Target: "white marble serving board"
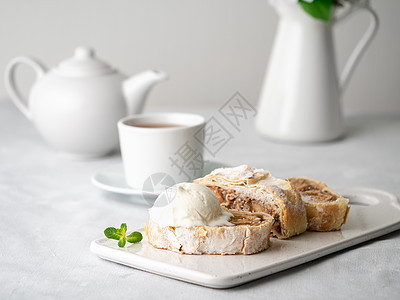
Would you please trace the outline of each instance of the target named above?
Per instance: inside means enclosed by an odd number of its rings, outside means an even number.
[[[354,245],[400,229],[400,205],[396,196],[387,192],[368,188],[353,188],[340,191],[341,194],[350,199],[351,208],[347,222],[340,231],[328,232],[306,232],[289,240],[279,240],[273,237],[271,247],[266,251],[252,255],[228,255],[224,256],[214,255],[183,255],[165,250],[156,249],[149,245],[141,228],[144,238],[141,243],[122,248],[117,247],[117,241],[101,238],[91,243],[91,251],[104,259],[160,275],[213,288],[227,288],[239,285],[310,261]]]

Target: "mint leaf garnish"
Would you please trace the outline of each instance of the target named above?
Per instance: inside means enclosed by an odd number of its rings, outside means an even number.
[[[126,243],[126,238],[127,237],[123,236],[119,239],[118,246],[120,247],[124,247]]]
[[[120,235],[119,230],[113,227],[109,227],[104,230],[104,232],[105,236],[110,239],[114,239],[119,240],[121,236],[121,233]]]
[[[331,9],[333,5],[333,0],[313,0],[312,2],[308,2],[303,0],[299,0],[299,2],[303,9],[309,14],[315,18],[318,19],[328,22],[330,21],[331,13]]]
[[[141,233],[139,232],[132,232],[130,235],[126,236],[127,228],[127,227],[126,223],[122,223],[119,229],[113,227],[109,227],[104,230],[104,233],[107,238],[112,239],[118,240],[118,246],[120,247],[124,247],[127,241],[130,243],[137,243],[141,241],[143,237]]]
[[[142,234],[139,232],[132,232],[131,234],[126,237],[126,240],[130,243],[136,243],[140,242],[143,238]]]
[[[126,223],[122,223],[120,227],[121,234],[123,234],[125,236],[127,230],[127,226]]]

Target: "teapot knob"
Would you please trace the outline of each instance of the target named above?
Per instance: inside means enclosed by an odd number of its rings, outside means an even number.
[[[109,74],[115,72],[115,69],[110,66],[96,57],[95,51],[92,47],[83,46],[75,48],[74,52],[73,57],[61,62],[56,70],[57,73],[63,76],[84,77],[97,76]]]
[[[74,56],[79,59],[84,59],[93,58],[94,54],[94,50],[92,48],[86,47],[79,47],[75,49]]]

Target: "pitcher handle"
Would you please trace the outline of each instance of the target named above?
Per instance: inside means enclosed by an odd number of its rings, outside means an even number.
[[[17,87],[15,80],[15,72],[16,68],[19,64],[23,63],[33,68],[36,73],[36,81],[44,75],[46,71],[45,67],[39,62],[34,59],[29,57],[21,56],[22,57],[17,57],[11,60],[7,65],[5,71],[5,87],[7,92],[11,99],[20,111],[30,120],[32,119],[32,115],[28,105],[28,101],[22,97],[20,90]]]
[[[344,67],[340,77],[340,86],[342,91],[345,89],[352,74],[353,74],[355,67],[358,63],[360,59],[376,34],[379,24],[379,20],[377,15],[375,11],[371,8],[367,2],[363,2],[359,3],[355,2],[353,7],[360,10],[365,10],[369,13],[370,17],[370,23],[366,31],[352,52],[347,61]]]

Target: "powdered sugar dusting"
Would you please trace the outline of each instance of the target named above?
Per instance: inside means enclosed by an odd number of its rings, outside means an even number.
[[[228,180],[245,179],[251,178],[255,176],[256,174],[265,175],[269,174],[270,173],[262,169],[256,169],[256,168],[245,165],[240,165],[240,166],[232,168],[222,168],[216,169],[210,174],[216,175],[220,175],[224,177]]]
[[[269,172],[263,169],[257,169],[253,167],[246,165],[242,165],[232,168],[220,168],[213,171],[210,175],[222,177],[225,180],[232,183],[244,183],[249,186],[255,186],[253,187],[262,186],[271,186],[275,185],[283,189],[291,189],[289,183],[285,180],[273,177]]]
[[[283,199],[287,199],[286,195],[283,191],[282,189],[277,186],[271,186],[270,189],[276,193],[279,197]]]

